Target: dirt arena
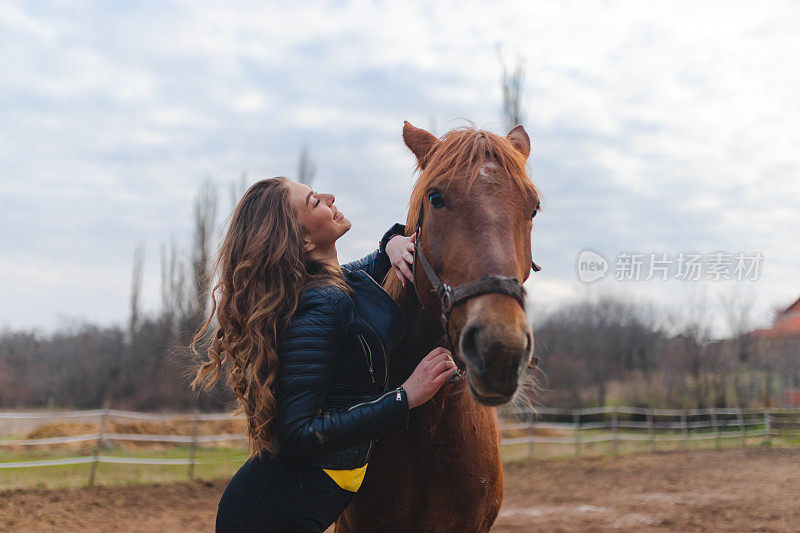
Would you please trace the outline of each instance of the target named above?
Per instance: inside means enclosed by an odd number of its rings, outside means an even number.
[[[719,451],[666,452],[619,457],[563,459],[505,465],[506,496],[494,532],[533,531],[800,531],[800,449],[745,448]],[[212,531],[217,503],[226,481],[149,486],[59,490],[19,490],[0,493],[0,531]]]

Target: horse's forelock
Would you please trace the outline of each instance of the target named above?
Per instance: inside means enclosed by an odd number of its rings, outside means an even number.
[[[512,185],[518,188],[520,192],[531,193],[538,196],[538,192],[528,176],[526,169],[527,158],[506,139],[490,132],[469,127],[463,127],[452,130],[443,136],[440,143],[431,153],[425,168],[421,172],[412,192],[409,208],[409,222],[413,224],[416,220],[419,203],[428,187],[446,184],[455,179],[463,180],[465,194],[469,194],[474,184],[480,177],[484,164],[490,162],[498,165],[511,180]]]

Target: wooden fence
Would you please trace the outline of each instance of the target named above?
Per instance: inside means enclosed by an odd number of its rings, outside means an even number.
[[[203,421],[237,420],[228,413],[158,414],[106,409],[51,413],[26,413],[22,412],[0,413],[0,420],[38,420],[55,421],[96,419],[99,430],[95,433],[55,437],[27,439],[0,439],[0,450],[41,445],[44,446],[91,441],[95,443],[93,455],[32,461],[0,462],[0,469],[56,466],[86,463],[90,464],[88,486],[93,486],[97,467],[101,463],[152,465],[186,465],[188,479],[194,479],[195,466],[199,464],[211,464],[207,461],[197,461],[195,452],[200,444],[236,441],[247,441],[247,436],[243,433],[230,433],[211,435],[198,435],[198,424]],[[188,458],[150,458],[109,456],[100,454],[104,444],[117,441],[127,441],[188,444],[190,448]],[[104,431],[109,419],[130,419],[153,422],[160,421],[193,421],[193,435],[182,435],[123,433]]]
[[[760,438],[767,444],[774,438],[790,439],[800,437],[800,409],[780,408],[747,409],[735,408],[685,409],[660,409],[627,407],[623,406],[575,409],[540,407],[534,413],[528,410],[500,409],[502,443],[506,447],[528,443],[527,458],[536,457],[536,444],[569,446],[575,455],[580,455],[587,445],[598,443],[610,445],[610,452],[617,453],[624,442],[648,444],[654,451],[662,442],[688,446],[690,442],[714,440],[718,448],[724,439],[740,439],[742,445],[747,439]],[[506,435],[520,432],[524,435],[510,436]]]
[[[768,443],[773,438],[800,438],[800,409],[742,409],[730,408],[674,410],[621,407],[570,409],[539,407],[536,411],[507,409],[498,410],[503,450],[525,446],[525,458],[536,457],[537,445],[565,445],[576,455],[580,455],[587,446],[603,442],[616,454],[622,443],[633,441],[649,444],[652,449],[665,442],[688,444],[693,441],[716,440],[718,447],[723,439],[738,439],[759,438]],[[157,414],[107,409],[51,413],[43,412],[20,412],[0,413],[0,421],[28,420],[34,421],[96,420],[98,432],[78,435],[28,439],[0,438],[0,451],[24,448],[82,442],[94,442],[94,451],[91,455],[30,461],[0,462],[0,469],[56,466],[85,463],[90,465],[88,485],[94,484],[97,465],[103,463],[187,466],[187,478],[193,479],[196,464],[210,464],[196,459],[198,445],[234,441],[246,442],[247,438],[244,433],[229,433],[210,435],[198,435],[198,423],[205,421],[236,420],[229,414]],[[157,442],[190,445],[187,458],[150,458],[110,456],[101,454],[104,444],[117,441]],[[193,421],[193,435],[116,433],[105,430],[111,419],[131,419],[143,421]]]

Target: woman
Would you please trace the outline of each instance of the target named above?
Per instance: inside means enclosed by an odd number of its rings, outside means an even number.
[[[411,278],[413,237],[403,237],[404,227],[396,223],[381,239],[378,250],[356,262],[339,266],[335,243],[352,225],[334,205],[335,196],[316,192],[306,185],[279,177],[259,181],[247,191],[235,209],[214,269],[220,277],[212,292],[212,314],[194,337],[192,347],[199,340],[216,312],[219,325],[208,350],[209,359],[198,371],[192,387],[213,385],[224,367],[240,408],[246,415],[248,435],[254,452],[229,483],[221,499],[217,516],[217,531],[324,531],[346,507],[363,480],[374,439],[407,428],[409,410],[429,400],[456,369],[450,353],[440,347],[427,354],[404,385],[388,392],[386,353],[403,336],[403,317],[397,304],[379,285],[391,267],[404,283]]]

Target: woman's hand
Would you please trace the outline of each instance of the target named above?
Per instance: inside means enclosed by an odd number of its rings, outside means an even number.
[[[415,233],[407,237],[401,235],[397,235],[391,238],[386,245],[386,252],[392,265],[392,269],[401,281],[405,288],[406,278],[413,283],[413,274],[411,268],[413,264],[413,253],[414,249]]]
[[[412,374],[402,386],[406,392],[409,408],[412,409],[428,401],[457,369],[456,365],[449,351],[438,346],[426,356],[418,365]]]

